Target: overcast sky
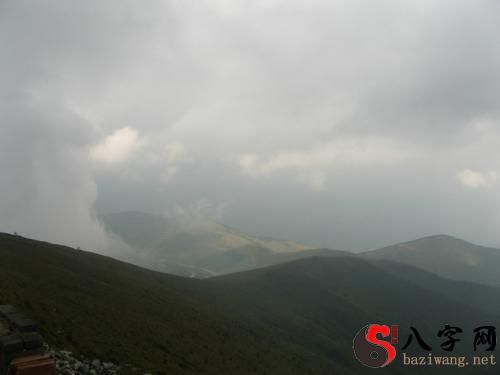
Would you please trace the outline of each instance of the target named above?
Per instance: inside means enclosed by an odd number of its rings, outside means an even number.
[[[357,250],[372,248],[435,233],[446,233],[484,244],[500,244],[500,5],[499,1],[423,0],[362,1],[350,0],[212,0],[208,1],[0,0],[0,229],[52,241],[95,248],[105,246],[101,227],[95,220],[95,212],[138,210],[161,213],[197,212],[253,234],[297,240],[317,246]]]

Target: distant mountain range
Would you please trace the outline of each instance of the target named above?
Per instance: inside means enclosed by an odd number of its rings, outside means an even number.
[[[436,235],[383,248],[378,250],[367,252],[361,255],[369,259],[389,260],[417,267],[454,280],[463,280],[500,287],[500,250],[493,248],[478,246],[457,238],[445,235]]]
[[[446,279],[415,268],[397,263],[350,256],[314,256],[255,270],[202,280],[173,276],[147,270],[92,253],[0,233],[0,303],[12,303],[39,320],[43,333],[51,345],[91,356],[131,365],[154,373],[181,374],[365,374],[369,371],[354,359],[351,348],[353,335],[368,322],[400,323],[402,336],[410,326],[416,326],[434,348],[439,348],[436,331],[449,322],[471,329],[486,322],[500,322],[500,311],[497,304],[477,304],[480,295],[500,301],[500,289]],[[423,373],[419,368],[403,368],[395,364],[377,372],[384,374]],[[460,373],[495,373],[495,367],[461,369]],[[456,374],[456,368],[426,368],[424,373]]]
[[[108,231],[118,235],[141,255],[135,263],[148,269],[89,252],[6,234],[0,234],[0,304],[13,304],[38,320],[49,343],[59,349],[68,349],[87,356],[137,367],[139,373],[150,371],[156,374],[273,374],[366,374],[369,370],[353,358],[352,340],[357,331],[369,323],[400,324],[401,341],[405,340],[410,326],[417,327],[433,349],[440,350],[436,332],[448,323],[464,327],[463,352],[471,355],[472,329],[483,324],[499,325],[500,319],[500,250],[478,246],[449,236],[433,236],[359,254],[327,249],[315,249],[293,242],[257,238],[209,221],[185,222],[142,213],[122,213],[100,217]],[[411,368],[395,364],[377,371],[381,374],[418,374],[425,373],[456,374],[455,367]],[[460,373],[489,374],[498,373],[495,366],[460,368]],[[189,277],[174,276],[167,272]]]
[[[285,259],[293,259],[302,257],[305,250],[311,250],[309,246],[291,241],[255,237],[212,221],[199,218],[189,220],[172,218],[139,212],[124,212],[102,215],[99,218],[106,230],[120,237],[129,245],[138,250],[139,255],[135,261],[139,265],[159,271],[183,276],[198,277],[207,277],[257,268],[278,263]]]
[[[370,260],[385,260],[416,267],[446,278],[500,287],[500,250],[480,246],[446,235],[436,235],[375,250],[356,254],[339,250],[325,249],[315,249],[306,245],[290,241],[259,238],[208,220],[183,221],[155,215],[137,212],[125,212],[100,216],[100,219],[108,231],[120,237],[127,243],[137,249],[140,256],[132,261],[137,265],[167,273],[183,276],[203,278],[255,269],[312,256],[356,256]]]

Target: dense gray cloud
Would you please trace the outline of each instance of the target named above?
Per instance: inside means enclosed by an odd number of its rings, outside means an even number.
[[[500,244],[499,158],[500,47],[495,38],[500,33],[499,4],[494,1],[323,1],[271,0],[149,1],[145,4],[129,1],[12,1],[0,1],[0,167],[0,228],[60,242],[104,248],[107,241],[94,217],[94,211],[143,210],[161,212],[185,212],[200,206],[223,222],[259,235],[291,238],[316,245],[352,249],[365,249],[429,234],[444,232],[482,243]]]

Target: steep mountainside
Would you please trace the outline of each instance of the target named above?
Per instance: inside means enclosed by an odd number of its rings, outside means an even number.
[[[159,373],[178,374],[245,374],[254,371],[265,374],[304,374],[302,364],[314,372],[335,371],[336,365],[316,359],[316,355],[287,343],[277,335],[257,323],[246,321],[202,298],[201,281],[157,273],[95,254],[9,235],[1,234],[0,239],[0,304],[10,303],[25,311],[40,322],[44,336],[53,346],[69,349],[88,356],[126,363]]]
[[[153,272],[95,254],[8,235],[0,235],[0,303],[12,303],[40,321],[44,334],[51,344],[95,357],[131,364],[157,373],[180,374],[364,374],[367,370],[353,358],[351,347],[354,334],[368,322],[400,323],[402,340],[406,337],[409,325],[417,327],[434,349],[440,349],[435,332],[451,321],[463,327],[466,335],[474,328],[487,322],[498,322],[499,312],[494,305],[482,310],[471,305],[466,291],[461,302],[448,296],[450,290],[459,288],[462,284],[435,277],[432,288],[398,276],[397,263],[390,265],[391,271],[382,263],[344,256],[306,258],[261,269],[203,280],[195,280]],[[383,374],[422,373],[421,369],[401,368],[396,364],[379,372]],[[461,373],[490,373],[494,368],[463,368]],[[487,292],[496,299],[500,299],[500,291],[491,287]],[[439,369],[439,373],[456,373],[456,368]],[[464,344],[473,339],[464,335]],[[482,293],[481,285],[472,293]]]

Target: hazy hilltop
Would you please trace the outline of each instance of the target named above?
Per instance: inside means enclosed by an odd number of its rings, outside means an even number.
[[[435,235],[412,241],[402,243],[361,254],[364,258],[389,260],[414,266],[454,280],[463,280],[495,286],[500,286],[500,250],[476,245],[463,240],[446,235]]]
[[[175,374],[364,374],[367,370],[354,359],[351,348],[353,335],[367,323],[376,321],[401,323],[401,336],[409,325],[416,326],[432,346],[439,348],[435,332],[451,319],[467,331],[485,322],[497,321],[500,311],[495,307],[480,310],[472,304],[466,289],[460,301],[450,297],[448,292],[461,288],[463,283],[443,279],[418,270],[413,270],[423,278],[434,277],[433,287],[429,288],[400,277],[396,273],[408,274],[408,266],[393,264],[389,273],[380,261],[373,262],[355,257],[311,257],[256,270],[202,280],[178,277],[147,270],[92,253],[3,234],[0,238],[0,302],[15,304],[39,320],[44,334],[51,344],[96,357],[129,364],[158,373]],[[421,373],[420,369],[403,370],[396,365],[379,372],[388,374]],[[464,368],[462,373],[491,373],[492,368]],[[489,294],[499,301],[500,289],[487,288]],[[444,368],[438,372],[452,374],[457,370]],[[483,287],[478,285],[474,293],[480,293]]]
[[[357,254],[329,249],[313,249],[306,245],[291,241],[261,238],[244,233],[213,221],[199,218],[179,219],[139,212],[124,212],[100,216],[106,230],[122,238],[126,243],[135,248],[138,256],[130,261],[138,265],[163,272],[185,276],[202,278],[254,269],[316,255],[327,256],[357,256],[372,260],[385,260],[410,265],[450,279],[474,282],[492,286],[500,286],[500,250],[476,245],[460,239],[445,235],[437,235],[397,244],[372,251]]]
[[[312,248],[306,245],[291,241],[261,238],[244,233],[213,221],[201,218],[173,218],[140,212],[123,212],[101,215],[100,219],[108,231],[120,237],[128,244],[137,249],[143,266],[164,272],[193,277],[205,277],[257,268],[279,262],[281,258],[294,257],[292,253],[298,254]],[[296,256],[301,258],[302,254]]]

